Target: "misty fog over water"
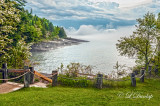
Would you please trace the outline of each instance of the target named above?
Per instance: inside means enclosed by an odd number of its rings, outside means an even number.
[[[100,72],[105,74],[109,73],[113,70],[113,66],[115,65],[117,61],[121,64],[123,65],[125,64],[130,67],[135,65],[135,61],[134,59],[130,59],[127,57],[121,56],[120,57],[115,45],[118,41],[117,40],[124,36],[129,36],[135,29],[135,27],[131,26],[125,27],[121,27],[117,29],[98,29],[97,27],[84,25],[85,26],[81,26],[78,30],[70,29],[66,29],[67,35],[70,37],[82,39],[90,41],[91,42],[86,43],[82,43],[78,45],[67,46],[63,47],[53,50],[51,50],[47,52],[33,52],[33,54],[32,59],[35,61],[40,63],[39,65],[35,66],[35,70],[39,70],[39,71],[47,73],[51,73],[51,72],[59,67],[61,67],[60,66],[62,62],[65,66],[72,62],[78,62],[85,65],[92,65],[93,67],[93,72],[95,73]]]

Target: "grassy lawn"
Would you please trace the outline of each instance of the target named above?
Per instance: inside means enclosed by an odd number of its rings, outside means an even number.
[[[28,88],[22,89],[18,91],[7,94],[1,94],[0,97],[0,106],[27,106],[25,105],[34,106],[42,106],[46,105],[49,106],[54,105],[59,106],[63,106],[67,105],[72,106],[80,105],[97,106],[101,105],[118,106],[160,106],[160,80],[151,79],[149,80],[145,80],[145,83],[141,83],[137,80],[137,87],[131,87],[130,85],[122,87],[123,86],[106,88],[100,90],[93,88],[79,88],[63,87],[57,86],[59,87],[47,88]],[[153,97],[149,99],[148,97]]]

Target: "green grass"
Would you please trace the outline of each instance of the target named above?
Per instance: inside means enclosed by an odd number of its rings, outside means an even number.
[[[113,86],[109,88],[105,88],[101,90],[94,88],[82,88],[62,87],[61,86],[46,88],[28,88],[22,89],[18,91],[6,94],[1,94],[0,97],[0,106],[28,106],[26,105],[33,106],[53,106],[51,105],[60,106],[73,106],[85,105],[90,106],[118,106],[160,106],[160,80],[153,79],[149,79],[144,81],[146,82],[144,83],[140,83],[138,79],[137,83],[137,87],[131,87],[129,81],[125,82],[127,84],[124,86]],[[140,94],[140,95],[145,96],[148,95],[146,94],[154,96],[149,101],[148,98],[136,98],[130,97],[132,98],[126,98],[127,93],[135,93],[136,95]],[[118,82],[114,82],[117,83],[118,85]]]

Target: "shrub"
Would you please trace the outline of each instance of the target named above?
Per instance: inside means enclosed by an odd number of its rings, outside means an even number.
[[[58,77],[58,83],[63,86],[79,87],[90,87],[88,86],[92,85],[92,81],[88,80],[84,77],[69,77],[65,75],[60,75],[60,77]]]
[[[71,63],[68,65],[67,66],[65,70],[64,68],[64,64],[63,66],[62,62],[60,67],[58,67],[58,71],[62,74],[66,75],[68,77],[78,77],[78,73],[92,74],[90,73],[92,73],[91,69],[92,71],[92,66],[88,65],[88,66],[80,64],[81,63]]]

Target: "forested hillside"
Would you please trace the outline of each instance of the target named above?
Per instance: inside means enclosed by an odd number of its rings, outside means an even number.
[[[24,10],[24,8],[20,14],[21,14],[21,22],[18,24],[17,31],[14,38],[16,38],[16,40],[22,38],[20,37],[25,38],[25,41],[28,42],[35,42],[40,41],[44,39],[54,39],[63,38],[67,37],[65,33],[63,28],[62,27],[54,26],[53,25],[50,21],[44,18],[39,18],[38,16],[34,15],[33,17],[32,12],[33,11],[29,12],[27,11],[29,10]]]
[[[50,21],[44,18],[41,18],[37,16],[32,14],[32,10],[25,10],[24,7],[26,3],[26,1],[24,0],[0,0],[0,65],[5,62],[7,62],[10,67],[22,67],[24,63],[24,60],[26,60],[31,56],[30,49],[31,44],[46,40],[53,40],[61,38],[66,38],[67,36],[63,28],[63,27],[54,26]]]
[[[36,42],[40,41],[44,39],[50,39],[54,40],[52,39],[64,38],[68,36],[65,33],[64,29],[61,27],[55,26],[48,20],[44,18],[41,18],[35,15],[32,15],[32,10],[26,10],[23,8],[25,1],[23,0],[14,0],[19,2],[17,2],[18,4],[17,8],[19,8],[20,14],[20,20],[21,20],[17,27],[17,30],[14,36],[15,41],[16,41],[22,38],[25,38],[25,40],[27,43],[30,42]]]

